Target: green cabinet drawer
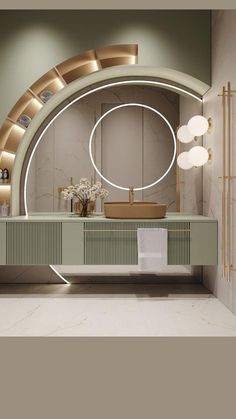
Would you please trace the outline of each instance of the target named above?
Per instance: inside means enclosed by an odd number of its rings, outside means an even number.
[[[101,264],[108,265],[136,265],[138,262],[137,239],[137,228],[168,228],[168,264],[173,265],[188,265],[190,262],[190,224],[185,222],[146,222],[118,222],[94,222],[85,223],[84,231],[85,251],[85,264],[97,265]]]
[[[57,222],[7,222],[7,264],[14,265],[38,265],[61,264],[61,223]]]
[[[62,223],[62,265],[79,265],[84,264],[84,223],[80,222],[73,222],[69,223]]]
[[[218,243],[217,222],[196,222],[192,223],[191,222],[190,233],[191,238],[190,243],[190,265],[200,265],[204,266],[211,265],[216,265],[218,257]]]
[[[5,265],[6,263],[6,223],[2,222],[0,224],[0,265]]]

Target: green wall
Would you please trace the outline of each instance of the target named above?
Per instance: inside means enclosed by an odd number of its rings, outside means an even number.
[[[206,83],[210,84],[211,16],[210,11],[192,10],[172,10],[168,11],[158,10],[127,10],[35,10],[0,10],[0,85],[1,96],[0,117],[0,125],[16,101],[32,83],[52,67],[66,59],[78,54],[86,50],[100,47],[111,44],[126,43],[139,43],[139,63],[143,65],[169,67],[190,74]]]

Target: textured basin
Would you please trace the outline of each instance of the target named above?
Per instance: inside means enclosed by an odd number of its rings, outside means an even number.
[[[104,203],[104,208],[105,218],[131,219],[147,219],[164,218],[166,214],[166,210],[167,206],[164,204],[160,204],[153,202],[144,202],[135,202],[131,204],[128,202],[110,202]]]

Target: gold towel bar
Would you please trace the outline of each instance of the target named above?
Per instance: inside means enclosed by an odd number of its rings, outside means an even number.
[[[84,232],[114,232],[133,232],[137,233],[137,230],[133,229],[135,230],[127,230],[129,229],[125,230],[125,229],[120,230],[116,229],[118,230],[113,229],[115,230],[104,230],[106,229],[101,230],[97,229],[92,229],[94,230],[84,230]],[[168,229],[168,232],[189,232],[192,230],[188,229],[180,229],[172,230]]]

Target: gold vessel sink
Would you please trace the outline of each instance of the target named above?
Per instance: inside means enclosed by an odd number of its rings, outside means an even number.
[[[165,218],[167,205],[163,204],[159,204],[155,202],[134,202],[133,203],[125,202],[110,202],[104,203],[104,212],[106,218],[129,219],[146,219]]]

